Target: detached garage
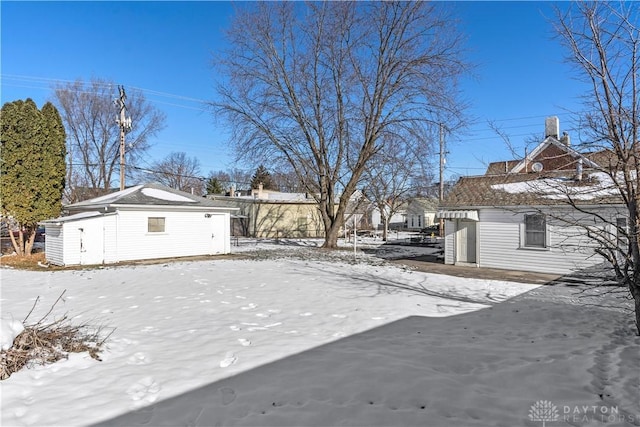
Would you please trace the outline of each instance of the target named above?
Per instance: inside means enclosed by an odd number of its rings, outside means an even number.
[[[230,253],[230,213],[237,208],[222,207],[214,201],[155,184],[146,184],[74,204],[65,206],[66,216],[42,222],[45,227],[45,253],[47,262],[56,265],[86,265],[115,263],[124,261]]]

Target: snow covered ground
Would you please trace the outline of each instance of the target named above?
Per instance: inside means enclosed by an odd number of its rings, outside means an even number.
[[[52,317],[68,314],[75,322],[115,328],[98,362],[85,354],[71,354],[68,360],[23,370],[0,382],[1,422],[3,426],[78,425],[190,425],[323,426],[327,425],[442,426],[640,425],[640,338],[635,336],[631,316],[619,306],[631,306],[600,289],[585,291],[584,287],[544,286],[446,276],[413,271],[360,251],[318,251],[316,241],[297,240],[276,242],[243,240],[232,249],[248,258],[95,268],[72,271],[31,272],[1,269],[2,291],[0,305],[2,318],[22,321],[40,296],[33,320],[44,314],[65,289],[64,302],[57,306]],[[434,252],[434,248],[386,247],[377,254],[386,257]],[[374,250],[381,242],[364,239],[357,248]]]

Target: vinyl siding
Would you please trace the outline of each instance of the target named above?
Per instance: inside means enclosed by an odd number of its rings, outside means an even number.
[[[45,228],[45,256],[48,263],[55,265],[63,266],[64,264],[63,226],[59,225],[47,224]]]
[[[118,261],[202,255],[224,252],[226,248],[225,241],[229,239],[229,229],[228,224],[221,234],[214,231],[213,221],[225,223],[226,214],[212,214],[210,218],[205,217],[205,211],[181,211],[136,211],[120,210],[117,221],[117,251]],[[165,231],[156,233],[148,231],[148,217],[165,217]]]
[[[526,248],[522,247],[521,243],[523,230],[524,213],[518,213],[496,209],[481,209],[478,227],[479,254],[478,259],[479,267],[499,268],[557,274],[564,274],[603,262],[602,258],[598,256],[593,256],[593,251],[588,240],[580,229],[563,226],[559,226],[548,223],[548,247],[544,249]]]
[[[103,217],[95,217],[81,220],[67,222],[63,224],[64,246],[64,265],[85,265],[102,264],[104,261],[104,255],[103,251],[104,243],[104,236]]]
[[[455,264],[455,240],[456,222],[451,220],[445,220],[444,223],[445,243],[444,258],[444,264]]]
[[[117,235],[118,229],[117,227],[118,223],[118,215],[109,215],[104,217],[104,225],[103,229],[104,237],[104,263],[115,263],[119,261],[118,256],[118,239]]]

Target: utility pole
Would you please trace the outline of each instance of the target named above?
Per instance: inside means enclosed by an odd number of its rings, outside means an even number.
[[[119,107],[119,117],[116,121],[120,128],[120,191],[124,190],[125,186],[125,136],[131,129],[132,125],[131,118],[125,116],[126,110],[126,103],[125,105],[126,96],[125,91],[123,86],[119,86],[119,97],[116,101],[116,103]]]
[[[440,157],[439,180],[439,204],[443,203],[444,195],[444,174],[445,156],[444,141],[443,128],[443,124],[439,122],[439,137]],[[442,238],[444,235],[444,219],[440,217],[439,222],[439,234]]]

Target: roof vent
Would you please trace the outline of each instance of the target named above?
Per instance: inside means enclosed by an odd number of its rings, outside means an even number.
[[[541,172],[543,169],[543,164],[539,162],[536,162],[532,164],[531,168],[533,172]]]

